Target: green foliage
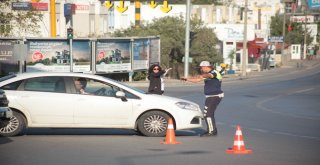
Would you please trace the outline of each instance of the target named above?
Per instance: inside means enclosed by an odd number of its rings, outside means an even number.
[[[293,29],[292,31],[287,33],[285,38],[285,42],[289,44],[303,44],[304,42],[304,35],[305,31],[303,27],[304,25],[300,23],[292,23],[292,25],[291,25]],[[307,35],[306,42],[308,46],[312,41],[313,37],[312,38],[310,34],[311,32],[312,31],[307,31],[306,33]]]
[[[304,29],[302,26],[304,25],[301,23],[291,23],[292,31],[290,32],[288,32],[289,19],[287,18],[285,21],[285,34],[286,32],[285,38],[285,42],[289,44],[303,44],[304,40]],[[280,15],[278,12],[276,15],[271,17],[270,32],[271,36],[282,36],[283,28],[283,15]],[[310,31],[307,31],[306,36],[307,34],[307,38],[306,42],[308,46],[312,41],[312,38],[310,34]]]
[[[223,62],[223,59],[221,54],[219,54],[215,47],[216,47],[218,39],[217,39],[215,34],[212,31],[212,29],[204,28],[200,28],[197,33],[196,36],[196,37],[192,43],[192,46],[190,50],[190,56],[193,57],[194,62],[193,63],[194,66],[198,66],[198,65],[201,61],[206,60],[212,63],[212,64],[216,63],[220,63]]]
[[[230,70],[233,70],[233,61],[235,57],[236,53],[236,51],[237,50],[233,49],[229,52],[228,57],[229,59],[230,57]]]
[[[178,72],[178,66],[182,64],[182,59],[185,54],[185,22],[182,17],[171,17],[166,17],[154,19],[152,23],[148,23],[139,27],[140,28],[133,27],[120,31],[121,30],[116,31],[113,35],[115,37],[123,37],[138,36],[142,37],[149,36],[160,36],[161,42],[161,64],[163,68],[167,68],[171,67],[175,70],[172,72]],[[213,63],[222,62],[222,55],[218,53],[215,47],[218,40],[212,30],[204,27],[202,21],[194,19],[190,23],[190,28],[192,32],[196,33],[195,37],[192,41],[192,45],[190,49],[190,55],[193,59],[191,66],[198,66],[201,60],[207,60]],[[179,76],[178,74],[175,76]]]
[[[134,82],[135,81],[145,80],[147,76],[147,72],[145,71],[138,71],[134,73],[132,79],[133,77]]]
[[[283,26],[283,17],[281,14],[280,16],[278,12],[276,15],[271,17],[270,30],[271,36],[282,36]],[[287,20],[286,23],[288,22]]]
[[[15,36],[20,36],[19,32],[20,33],[24,33],[35,34],[39,33],[39,27],[38,23],[42,20],[42,16],[41,12],[37,11],[32,11],[15,10],[11,10],[11,6],[12,2],[19,2],[15,0],[1,0],[0,7],[0,36],[4,37]],[[18,34],[13,34],[13,26],[20,30],[17,31]]]

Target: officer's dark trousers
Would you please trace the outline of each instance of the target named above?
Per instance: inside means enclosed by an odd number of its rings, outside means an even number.
[[[208,130],[209,133],[215,131],[216,131],[215,114],[216,109],[220,102],[221,102],[222,98],[222,97],[215,96],[213,97],[207,97],[205,101],[204,114],[204,115]]]

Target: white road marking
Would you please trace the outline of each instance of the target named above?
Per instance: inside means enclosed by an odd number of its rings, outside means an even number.
[[[289,116],[297,118],[301,118],[311,120],[320,120],[319,118],[310,117],[298,115],[290,113],[281,112],[268,108],[263,105],[264,104],[267,102],[271,102],[271,101],[281,97],[292,95],[299,93],[302,93],[314,90],[314,88],[310,88],[306,89],[295,91],[288,93],[285,95],[280,95],[272,97],[259,101],[256,103],[256,107],[262,110],[277,114],[283,115],[285,116]]]
[[[274,131],[276,132],[269,131],[265,129],[253,128],[242,127],[242,129],[249,130],[257,132],[269,134],[280,135],[294,137],[301,138],[305,139],[314,140],[320,141],[320,137],[309,136],[299,135],[291,133],[286,132]],[[228,124],[220,122],[218,122],[218,125],[228,125]],[[234,128],[237,126],[233,125],[229,125],[230,127]]]

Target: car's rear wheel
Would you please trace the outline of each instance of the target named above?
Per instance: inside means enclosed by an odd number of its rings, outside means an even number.
[[[165,136],[168,123],[169,115],[163,112],[159,111],[151,111],[142,115],[138,121],[138,129],[140,133],[146,136],[159,137]]]
[[[10,120],[7,125],[1,128],[0,129],[0,136],[7,136],[5,137],[13,136],[17,135],[22,134],[22,133],[26,127],[26,121],[23,115],[20,113],[13,111],[13,117],[10,118]]]

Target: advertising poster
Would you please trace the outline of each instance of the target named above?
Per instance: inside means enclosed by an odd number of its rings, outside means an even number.
[[[92,57],[91,52],[91,42],[88,40],[73,40],[73,62],[73,72],[90,72],[91,70]]]
[[[138,40],[134,40],[133,43],[133,70],[148,69],[148,62],[150,46],[150,40],[148,39],[140,39]]]
[[[62,40],[28,40],[27,42],[28,54],[26,58],[26,62],[27,64],[26,68],[26,72],[39,72],[43,71],[56,72],[70,72],[70,55],[69,46],[67,42],[68,41]]]
[[[308,0],[308,7],[312,9],[316,9],[320,8],[320,0]]]
[[[28,50],[28,54],[26,60],[27,63],[26,72],[39,72],[43,71],[54,72],[70,72],[70,58],[69,43],[65,40],[28,40],[27,44]],[[91,46],[89,40],[73,40],[73,72],[90,72],[91,56]]]
[[[98,40],[96,44],[96,71],[99,72],[109,72],[126,71],[130,71],[131,69],[131,58],[130,60],[131,55],[130,52],[131,48],[130,43],[130,39],[126,40]]]
[[[156,39],[150,39],[150,44],[151,42],[150,47],[149,62],[149,64],[157,63],[160,63],[160,39],[158,38],[154,38]]]
[[[19,71],[19,67],[17,62],[18,61],[14,60],[13,53],[14,48],[14,44],[18,42],[17,40],[0,40],[0,75],[6,75],[10,73],[18,72]]]

